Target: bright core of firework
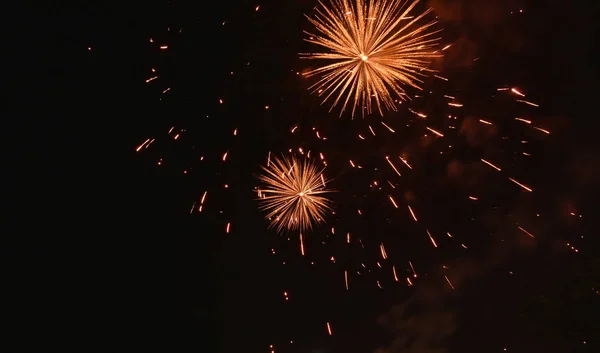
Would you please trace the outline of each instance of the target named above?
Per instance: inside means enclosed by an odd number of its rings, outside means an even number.
[[[268,164],[262,167],[264,173],[258,177],[265,185],[259,191],[259,199],[261,203],[261,209],[267,212],[266,218],[271,221],[271,227],[275,227],[279,233],[285,230],[298,231],[302,232],[312,228],[313,224],[322,222],[326,211],[331,210],[331,201],[322,195],[331,191],[326,189],[326,180],[322,173],[324,169],[317,166],[307,159],[300,161],[294,157],[284,158],[271,158]]]
[[[325,59],[332,62],[306,73],[307,76],[319,75],[321,79],[308,89],[325,96],[323,104],[333,96],[335,100],[331,108],[342,102],[343,106],[340,115],[345,111],[349,102],[353,101],[352,116],[359,105],[364,113],[371,114],[373,100],[382,116],[384,107],[389,110],[396,110],[394,98],[409,99],[403,87],[411,86],[419,90],[423,72],[434,71],[427,68],[432,58],[441,56],[436,48],[439,39],[432,36],[439,32],[430,30],[436,21],[423,24],[419,24],[432,8],[416,16],[408,15],[420,0],[409,3],[404,0],[330,0],[330,8],[321,3],[322,7],[317,9],[314,18],[307,17],[319,34],[305,33],[309,36],[306,41],[328,49],[328,53],[301,53],[300,57],[308,59]]]

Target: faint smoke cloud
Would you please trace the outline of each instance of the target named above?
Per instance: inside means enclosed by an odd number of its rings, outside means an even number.
[[[452,47],[445,51],[445,56],[443,62],[443,67],[452,67],[463,68],[472,66],[474,61],[478,58],[478,47],[483,43],[492,43],[496,47],[505,49],[509,51],[518,51],[523,47],[524,43],[523,37],[518,28],[512,21],[519,12],[518,2],[514,0],[430,0],[426,3],[434,9],[437,18],[443,28],[446,39],[452,40]]]
[[[436,295],[431,293],[420,293],[424,296],[414,296],[408,301],[392,308],[390,312],[379,319],[379,323],[389,329],[395,337],[389,346],[377,349],[374,353],[443,353],[447,351],[448,340],[457,329],[457,320],[455,311],[447,307],[437,299]]]
[[[459,308],[455,301],[461,293],[461,289],[471,282],[492,271],[502,265],[520,250],[532,250],[532,240],[519,232],[514,224],[510,226],[505,222],[501,222],[498,226],[498,231],[505,235],[506,241],[492,247],[490,252],[481,257],[459,260],[454,263],[450,263],[447,270],[435,271],[427,277],[423,276],[415,287],[415,291],[407,301],[392,307],[390,311],[379,317],[378,323],[387,330],[392,339],[390,343],[375,350],[374,353],[445,353],[450,351],[449,347],[454,334],[459,329]],[[448,277],[454,289],[447,283],[444,276]],[[524,212],[517,207],[515,214]]]
[[[440,21],[452,24],[460,24],[466,22],[478,26],[487,26],[501,23],[506,17],[510,16],[512,12],[518,11],[517,1],[511,0],[429,0],[428,5],[434,9]]]

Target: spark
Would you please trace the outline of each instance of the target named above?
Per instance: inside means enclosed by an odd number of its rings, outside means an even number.
[[[399,177],[400,175],[401,177],[401,174],[395,166],[391,161],[389,158],[389,156],[387,156],[385,157],[387,161]]]
[[[408,108],[409,111],[423,119],[427,118],[427,115],[426,115],[422,113],[417,112],[410,108]]]
[[[519,231],[520,230],[532,238],[535,238],[535,236],[520,226],[518,226]]]
[[[455,288],[447,276],[446,275],[444,276],[446,280],[450,287],[454,290]]]
[[[377,136],[376,135],[374,131],[370,125],[368,127],[373,136]]]
[[[394,206],[395,208],[399,208],[392,196],[388,196],[390,200]]]
[[[404,158],[400,157],[399,157],[402,162],[410,169],[413,169]]]
[[[525,190],[529,192],[530,192],[534,191],[529,187],[519,182],[512,178],[509,178],[512,182],[516,184]]]
[[[481,159],[482,162],[497,170],[497,171],[501,171],[501,168],[500,168],[496,166],[490,162],[484,159]]]
[[[531,106],[538,107],[540,106],[538,104],[523,100],[515,100],[517,101]]]
[[[409,265],[413,274],[413,277],[416,278],[418,277],[413,265],[411,261],[409,261]]]
[[[345,281],[345,286],[346,290],[349,290],[348,279],[348,275],[347,270],[344,271]]]
[[[280,158],[272,157],[270,165],[262,168],[265,173],[258,177],[267,187],[260,190],[264,197],[260,199],[261,209],[267,212],[266,218],[271,220],[271,226],[276,228],[278,232],[285,230],[297,230],[301,232],[311,229],[313,224],[321,223],[327,210],[331,210],[331,201],[322,195],[332,191],[325,189],[322,174],[324,168],[320,169],[307,158],[303,163],[294,157],[288,158]]]
[[[525,97],[525,95],[515,88],[511,88],[510,91],[515,94],[521,97]]]
[[[545,133],[549,135],[550,133],[550,131],[537,127],[534,126],[533,128],[537,130]]]
[[[418,220],[413,210],[409,205],[408,208],[408,209],[414,221],[417,222]]]
[[[429,231],[426,229],[427,234],[430,239],[430,240],[435,248],[439,247],[438,246],[435,240]]]
[[[352,117],[358,106],[362,108],[363,113],[371,114],[374,102],[381,116],[384,107],[388,110],[396,110],[393,94],[404,100],[408,99],[405,87],[410,86],[420,90],[419,84],[424,73],[434,71],[428,68],[431,59],[442,57],[434,50],[440,39],[433,37],[440,31],[433,31],[432,27],[437,21],[419,24],[433,9],[429,9],[410,20],[407,24],[402,23],[420,0],[415,0],[409,5],[402,0],[330,0],[330,7],[324,5],[316,10],[316,16],[307,18],[315,27],[318,34],[304,32],[309,36],[304,40],[329,50],[328,52],[308,53],[300,53],[301,58],[334,61],[304,74],[309,77],[317,75],[321,78],[308,89],[325,96],[323,103],[335,95],[335,99],[330,110],[343,100],[340,117],[352,99]]]
[[[386,251],[383,243],[380,244],[380,249],[381,255],[383,259],[387,259],[388,257],[387,258],[387,253]]]
[[[383,122],[380,123],[387,128],[390,132],[395,133],[395,130],[394,130],[386,124]]]
[[[426,128],[426,129],[432,132],[438,136],[440,137],[444,137],[445,136],[441,133],[431,128],[427,127]]]
[[[515,120],[519,121],[529,124],[533,123],[530,121],[532,120],[527,120],[522,118],[515,118]]]
[[[151,143],[151,139],[146,139],[145,141],[136,148],[136,152],[139,152],[142,148],[146,147],[147,149],[147,145],[148,145]]]

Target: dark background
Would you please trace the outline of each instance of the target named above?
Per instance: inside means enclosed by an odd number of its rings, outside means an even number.
[[[526,111],[554,132],[533,149],[540,158],[513,166],[536,190],[537,199],[524,199],[498,180],[477,179],[471,189],[494,197],[504,218],[456,200],[460,191],[440,193],[445,184],[428,182],[444,176],[448,162],[423,153],[422,173],[406,182],[417,194],[423,220],[436,235],[455,228],[472,250],[465,253],[445,242],[437,251],[421,241],[424,230],[412,224],[406,213],[392,213],[384,194],[363,197],[371,176],[350,173],[346,156],[356,156],[369,166],[386,151],[403,148],[383,138],[363,147],[356,145],[356,132],[367,127],[365,121],[338,120],[305,91],[307,83],[294,73],[307,67],[296,54],[307,49],[301,37],[314,1],[296,0],[283,2],[146,2],[132,5],[55,3],[25,9],[28,26],[17,27],[14,53],[24,54],[17,64],[26,66],[12,87],[17,107],[5,133],[17,152],[8,154],[18,177],[12,189],[13,235],[9,237],[6,289],[10,292],[7,343],[11,351],[234,351],[269,352],[271,343],[277,352],[367,352],[382,347],[382,351],[446,352],[591,352],[597,349],[600,277],[594,201],[598,175],[595,111],[597,95],[594,44],[597,37],[594,2],[431,1],[444,29],[444,43],[456,43],[438,68],[472,112],[490,117],[513,116],[513,104],[489,100],[490,92],[504,85],[521,87],[542,108]],[[269,151],[283,151],[300,145],[317,147],[331,156],[339,213],[314,234],[353,232],[371,246],[364,254],[335,245],[322,250],[319,237],[309,237],[307,249],[312,265],[299,255],[296,237],[289,242],[269,231],[253,200],[254,177]],[[407,277],[407,260],[419,264],[421,278],[414,287],[394,283],[389,273],[351,282],[351,292],[343,289],[343,268],[359,268],[361,261],[376,262],[378,242],[384,238],[397,269]],[[526,242],[508,225],[511,216],[536,231],[536,243]],[[332,135],[331,143],[316,144],[309,128],[315,124]],[[209,189],[205,213],[189,215],[188,210]],[[350,214],[357,205],[374,212],[363,223]],[[134,148],[150,136],[158,138],[153,147],[140,155]],[[173,126],[186,131],[177,145],[165,133]],[[402,350],[391,342],[397,337],[413,337]],[[478,159],[474,148],[466,148],[460,159]],[[454,279],[455,293],[445,288],[444,274]],[[333,252],[340,265],[322,265]],[[161,79],[146,85],[154,67]],[[288,134],[294,124],[302,125],[298,136]],[[507,125],[505,132],[519,139],[518,131]],[[580,253],[569,252],[566,242],[575,244]],[[503,152],[517,148],[510,144],[496,147]],[[325,322],[331,322],[334,334],[328,337]],[[431,80],[425,83],[434,90],[443,87]],[[225,235],[225,223],[232,222],[232,233]],[[579,220],[565,214],[572,211],[584,216]],[[474,214],[487,222],[468,222]],[[533,221],[535,211],[543,215],[543,221]],[[435,103],[425,103],[423,109],[435,109]],[[228,164],[219,160],[229,150]],[[156,47],[163,43],[170,46],[165,52]],[[384,291],[373,284],[380,277]]]

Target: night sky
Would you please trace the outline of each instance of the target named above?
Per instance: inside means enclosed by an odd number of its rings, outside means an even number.
[[[306,90],[315,80],[301,75],[318,62],[299,59],[298,53],[316,49],[304,40],[303,30],[314,30],[303,14],[312,15],[317,0],[259,1],[152,1],[139,5],[51,5],[27,9],[32,22],[44,25],[22,29],[17,47],[28,56],[30,69],[13,88],[22,98],[14,127],[24,135],[17,164],[40,181],[17,190],[14,210],[38,217],[15,228],[13,285],[15,302],[9,351],[164,351],[316,353],[597,352],[600,346],[600,269],[595,196],[600,175],[597,140],[596,10],[593,1],[424,0],[416,9],[432,8],[442,30],[440,47],[453,44],[431,64],[441,78],[427,75],[420,91],[407,89],[413,100],[399,105],[398,111],[351,118]],[[325,155],[335,213],[304,236],[305,256],[301,255],[298,233],[276,234],[257,206],[257,177],[269,154],[288,155],[291,148],[298,157]],[[390,156],[402,174],[399,178],[384,158]],[[450,107],[444,95],[453,96],[463,107]],[[499,172],[480,161],[490,160],[503,171]],[[532,193],[510,181],[509,177],[533,189]],[[523,98],[509,91],[512,87],[527,95]],[[443,138],[429,132],[427,127],[443,132]],[[418,221],[413,220],[407,206],[414,210]],[[397,157],[404,155],[412,170]]]

